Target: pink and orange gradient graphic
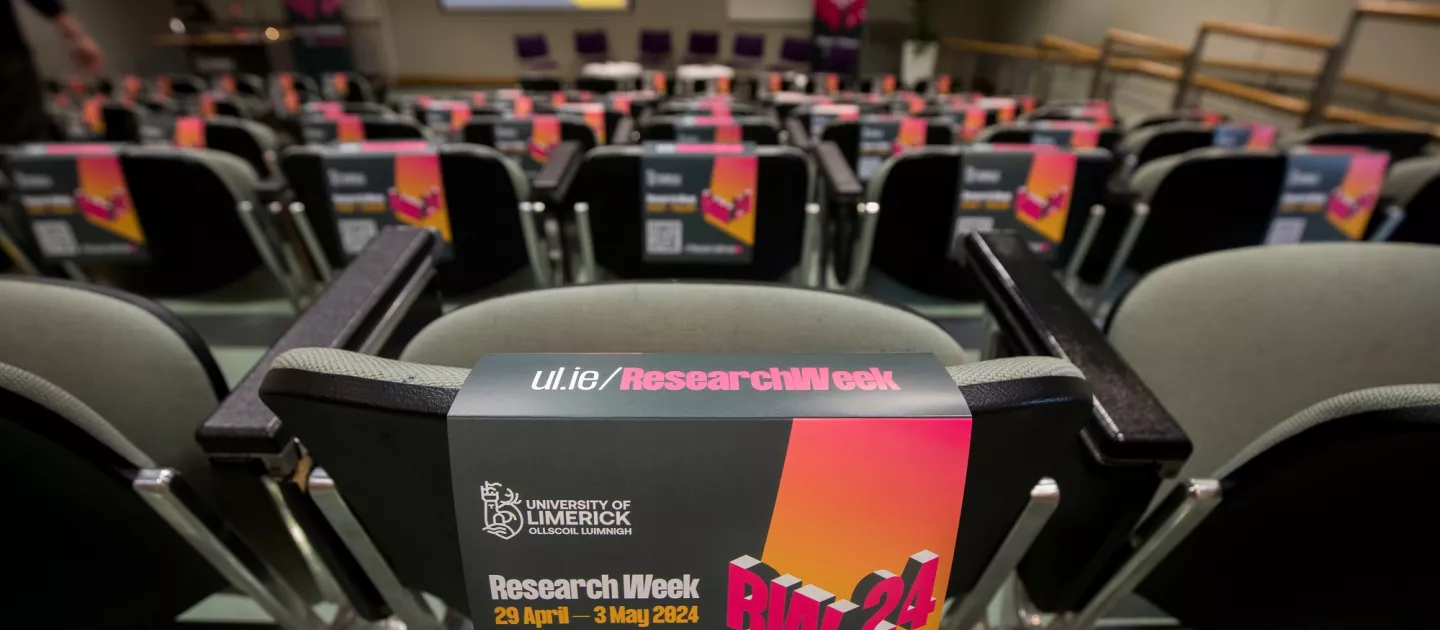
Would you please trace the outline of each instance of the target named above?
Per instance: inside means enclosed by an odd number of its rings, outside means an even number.
[[[1063,237],[1070,205],[1072,201],[1077,158],[1072,152],[1040,152],[1032,156],[1032,163],[1027,184],[1015,191],[1015,213],[1019,221],[1052,243],[1059,244]]]
[[[982,107],[975,105],[965,105],[964,116],[961,125],[961,137],[968,142],[974,140],[981,130],[985,127],[986,119],[986,112]]]
[[[1245,148],[1254,149],[1268,149],[1273,148],[1276,137],[1276,127],[1272,125],[1253,123],[1250,128],[1250,135]]]
[[[178,147],[197,148],[204,148],[206,144],[205,121],[199,117],[185,116],[176,119],[173,136],[173,144]]]
[[[342,114],[335,119],[337,141],[344,143],[347,142],[360,142],[365,140],[365,128],[362,120],[359,115],[346,114]]]
[[[112,155],[87,155],[76,158],[79,187],[74,193],[76,204],[88,223],[138,245],[144,244],[146,240],[128,191],[118,157]]]
[[[892,150],[892,154],[899,154],[910,148],[925,146],[928,127],[927,121],[921,118],[902,118],[899,122],[899,129]]]
[[[1376,206],[1389,159],[1387,153],[1361,153],[1351,157],[1346,175],[1341,184],[1330,195],[1326,210],[1326,218],[1329,223],[1351,240],[1358,240],[1362,238]]]
[[[401,223],[411,226],[436,230],[445,242],[452,242],[451,228],[441,175],[439,156],[431,152],[417,154],[400,154],[395,156],[395,186],[389,190],[390,210]]]
[[[551,153],[561,140],[560,123],[558,117],[547,115],[533,116],[531,135],[528,145],[530,158],[540,165],[547,164]]]
[[[756,211],[758,207],[758,157],[753,155],[715,156],[710,187],[701,194],[709,200],[707,205],[703,199],[701,204],[707,206],[703,215],[706,222],[748,246],[753,246],[755,241]],[[730,209],[728,221],[719,212],[713,213],[708,210],[712,208]]]
[[[923,550],[940,556],[933,596],[937,605],[923,629],[938,628],[951,566],[964,493],[971,437],[971,421],[967,418],[817,419],[795,418],[762,560],[778,572],[795,576],[847,600],[861,579],[880,568],[901,575],[909,557]],[[860,460],[892,462],[885,473],[876,475],[874,469],[852,465]]]

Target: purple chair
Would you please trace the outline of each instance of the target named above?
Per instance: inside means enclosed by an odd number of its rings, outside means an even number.
[[[788,37],[783,40],[781,50],[779,63],[775,64],[772,69],[779,71],[791,70],[796,71],[804,71],[810,67],[812,54],[811,47],[811,42],[808,38],[798,37]]]
[[[855,48],[846,48],[837,46],[830,49],[828,57],[824,61],[823,65],[825,71],[836,73],[844,76],[857,74],[859,64],[859,51]]]
[[[736,35],[734,40],[733,55],[729,65],[737,69],[752,69],[760,66],[765,54],[765,38],[763,34],[741,33]]]
[[[642,30],[640,36],[639,50],[640,63],[647,68],[664,68],[669,66],[673,53],[671,35],[670,31]]]
[[[720,36],[718,32],[708,31],[692,31],[689,36],[688,53],[685,63],[711,63],[719,56]]]
[[[559,65],[549,56],[547,40],[543,34],[530,34],[515,36],[516,53],[522,71],[538,72],[553,71],[557,69]]]
[[[582,62],[600,62],[609,60],[608,38],[605,30],[594,30],[592,31],[575,31],[575,48],[577,55]]]

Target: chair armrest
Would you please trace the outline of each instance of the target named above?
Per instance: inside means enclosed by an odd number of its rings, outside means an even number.
[[[574,141],[567,141],[559,144],[552,152],[546,165],[532,180],[532,201],[539,201],[556,206],[563,202],[584,158],[584,154],[579,143]]]
[[[1086,374],[1095,392],[1095,413],[1081,433],[1095,454],[1106,464],[1158,464],[1167,475],[1176,473],[1193,450],[1188,437],[1140,378],[1114,349],[1090,317],[1061,286],[1047,265],[1034,255],[1024,241],[1011,234],[967,235],[964,244],[964,264],[971,269],[981,284],[988,308],[1017,353],[1068,359]]]
[[[289,190],[287,182],[281,176],[260,180],[256,186],[256,193],[261,206],[268,206],[269,202],[279,201],[286,204],[293,199],[293,193]]]
[[[287,350],[303,347],[338,348],[370,353],[377,353],[434,275],[437,253],[435,237],[427,230],[389,228],[381,232],[312,305],[303,312],[197,431],[197,440],[211,458],[268,460],[282,455],[294,439],[258,397],[258,389],[273,359]]]
[[[800,121],[792,117],[785,120],[783,128],[787,133],[789,145],[806,148],[810,145],[810,139],[809,134]]]
[[[836,201],[848,201],[857,202],[864,192],[863,186],[838,146],[833,142],[823,142],[816,147],[815,154],[826,188],[828,199]]]
[[[620,119],[617,125],[610,144],[613,145],[626,145],[635,144],[635,137],[636,123],[633,117],[627,116]]]

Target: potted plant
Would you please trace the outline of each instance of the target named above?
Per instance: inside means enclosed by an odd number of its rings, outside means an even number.
[[[915,85],[917,81],[932,79],[935,72],[939,48],[938,37],[931,27],[930,12],[931,0],[911,0],[912,20],[913,28],[911,36],[904,42],[901,73],[901,84],[908,87]]]

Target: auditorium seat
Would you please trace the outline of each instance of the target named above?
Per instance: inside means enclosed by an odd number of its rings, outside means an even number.
[[[1277,148],[1284,149],[1304,145],[1360,146],[1388,152],[1392,163],[1424,155],[1434,138],[1430,133],[1419,131],[1405,131],[1350,124],[1330,124],[1305,128],[1282,136],[1277,143]]]
[[[457,144],[439,147],[442,186],[451,232],[450,255],[442,257],[437,285],[446,295],[456,295],[500,284],[523,285],[537,277],[540,260],[531,261],[529,237],[522,226],[521,202],[530,200],[530,184],[516,163],[488,146]],[[310,252],[331,268],[342,268],[363,248],[377,231],[377,225],[351,235],[342,234],[341,217],[332,203],[327,178],[326,155],[355,154],[395,155],[393,148],[365,149],[362,144],[359,151],[334,147],[298,146],[285,150],[280,163],[321,250]]]
[[[394,116],[358,115],[363,131],[363,141],[395,140],[428,140],[430,136],[425,127],[413,119]],[[336,120],[307,120],[302,122],[302,132],[305,143],[314,144],[334,142],[336,137]]]
[[[810,283],[803,261],[809,252],[818,256],[819,234],[809,232],[820,217],[810,220],[806,206],[815,202],[815,168],[809,156],[794,147],[762,146],[755,148],[759,158],[756,190],[750,198],[756,200],[750,257],[749,262],[682,262],[646,261],[645,216],[642,169],[647,149],[639,146],[606,146],[590,151],[586,156],[565,199],[567,209],[582,203],[588,208],[588,229],[578,221],[567,241],[580,247],[570,255],[576,266],[572,271],[577,282],[593,282],[609,278],[722,278]],[[593,246],[594,269],[590,267],[585,248]]]
[[[1281,627],[1417,627],[1429,622],[1421,608],[1382,604],[1423,597],[1440,585],[1430,565],[1440,558],[1435,516],[1415,505],[1428,490],[1431,455],[1440,444],[1440,368],[1432,352],[1440,340],[1433,322],[1440,305],[1440,248],[1384,243],[1317,243],[1216,252],[1167,265],[1142,280],[1117,307],[1109,326],[1109,340],[1191,437],[1196,450],[1178,474],[1179,489],[1161,489],[1163,499],[1131,544],[1179,544],[1167,554],[1150,550],[1130,559],[1154,570],[1128,565],[1139,592],[1190,628]],[[1185,497],[1194,528],[1157,528]],[[1184,479],[1218,480],[1218,484],[1192,486]]]
[[[1123,165],[1120,177],[1127,177],[1140,167],[1158,158],[1184,153],[1190,150],[1212,146],[1215,134],[1214,127],[1205,123],[1180,121],[1149,124],[1126,133],[1116,148],[1117,158]]]
[[[1037,132],[1046,133],[1061,133],[1068,128],[1053,125],[1048,118],[1031,122],[1021,122],[989,126],[982,130],[973,142],[980,143],[1005,144],[1030,144],[1035,143]],[[1120,140],[1121,134],[1118,130],[1113,128],[1100,128],[1095,146],[1113,152]],[[1062,142],[1049,142],[1068,147],[1074,145]]]
[[[740,129],[740,142],[753,143],[761,145],[780,145],[780,127],[772,118],[761,116],[741,116],[728,120]],[[642,142],[655,141],[675,141],[683,136],[691,134],[682,133],[684,128],[690,123],[687,116],[657,116],[646,117],[639,127],[640,138]],[[721,120],[711,119],[701,126],[714,128],[715,124],[721,124]]]
[[[1405,218],[1387,240],[1391,242],[1404,242],[1440,245],[1440,157],[1413,158],[1392,164],[1381,193],[1381,209],[1395,206],[1405,211]],[[1372,224],[1380,223],[1372,220]]]
[[[193,433],[228,392],[220,369],[195,331],[158,303],[122,291],[61,280],[7,277],[0,284],[0,421],[1,469],[14,484],[8,500],[12,516],[4,524],[7,563],[33,568],[7,586],[6,618],[20,627],[169,627],[179,614],[227,585],[253,597],[286,628],[318,622],[307,607],[319,601],[316,586],[292,539],[257,484],[247,491],[215,474]]]
[[[1104,301],[1133,284],[1138,277],[1165,264],[1209,252],[1264,243],[1285,178],[1286,157],[1277,151],[1206,148],[1150,161],[1132,174],[1129,183],[1137,202],[1148,207],[1148,213],[1133,241],[1133,247],[1126,251],[1125,235],[1136,216],[1129,207],[1110,207],[1080,273],[1084,280],[1098,283]],[[1094,273],[1103,268],[1103,276],[1097,278]]]
[[[523,120],[498,116],[478,116],[471,119],[462,130],[461,136],[462,142],[495,148],[517,164],[526,175],[533,178],[545,165],[538,160],[528,158],[537,147],[531,127],[531,137],[519,137],[508,139],[497,139],[497,127],[507,125],[507,121]],[[559,127],[559,139],[549,139],[553,142],[576,142],[582,154],[596,147],[598,143],[593,129],[576,118],[569,116],[557,116]]]
[[[856,290],[873,280],[897,282],[915,291],[955,300],[976,300],[980,290],[974,279],[960,267],[960,257],[957,250],[956,209],[961,193],[966,157],[977,149],[945,146],[916,149],[890,159],[867,185],[866,200],[878,204],[878,215],[869,267],[874,270],[850,284]],[[1060,242],[1043,244],[1048,262],[1057,269],[1067,266],[1088,220],[1091,208],[1104,202],[1106,181],[1113,167],[1111,156],[1101,149],[1076,150],[1077,159],[1074,187],[1069,200],[1068,214]],[[845,278],[865,268],[862,263],[845,272]]]
[[[134,146],[117,149],[124,184],[141,231],[144,253],[111,262],[79,262],[78,267],[88,278],[144,295],[159,296],[193,295],[225,286],[256,270],[262,261],[236,210],[240,202],[257,202],[256,190],[258,178],[254,170],[240,157],[209,149],[182,149],[159,146]],[[10,168],[17,169],[26,157],[12,154]],[[49,159],[40,154],[33,159]]]
[[[471,617],[488,613],[469,609],[459,552],[446,437],[446,415],[461,384],[480,355],[499,352],[927,352],[949,365],[962,360],[963,351],[938,325],[907,311],[857,297],[790,287],[725,282],[613,284],[543,290],[489,300],[458,310],[426,327],[396,361],[326,349],[298,349],[276,358],[262,388],[262,398],[322,466],[402,585],[434,594]],[[963,518],[948,590],[956,596],[970,591],[1056,454],[1069,446],[1092,404],[1088,388],[1071,365],[1052,358],[1023,358],[951,367],[950,374],[975,414],[974,439],[990,448],[972,450]],[[647,312],[655,325],[635,328],[632,315]],[[335,397],[342,382],[348,395]],[[694,330],[723,331],[699,336]]]
[[[216,117],[205,122],[205,147],[238,156],[251,166],[260,178],[261,183],[274,180],[280,175],[277,169],[275,152],[279,149],[279,142],[274,131],[265,125],[249,120],[221,117]]]
[[[1184,122],[1212,124],[1222,123],[1230,120],[1230,115],[1202,110],[1190,109],[1176,112],[1166,112],[1143,115],[1131,120],[1128,125],[1128,131],[1133,132],[1151,126]]]

